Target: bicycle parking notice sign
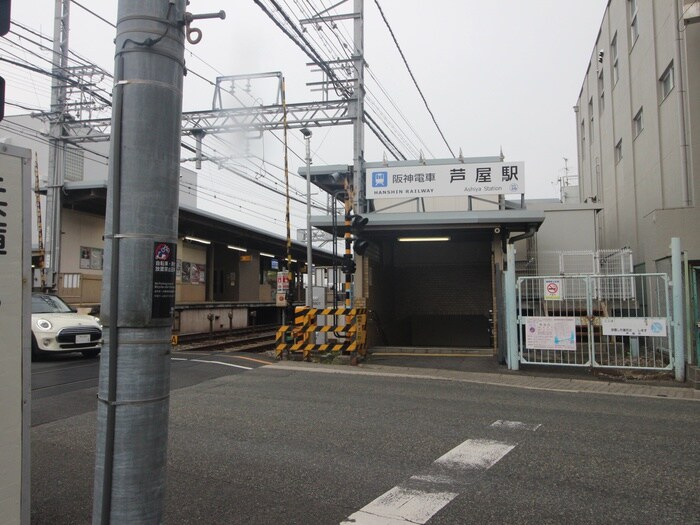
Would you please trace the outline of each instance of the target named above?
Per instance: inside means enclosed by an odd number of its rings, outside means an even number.
[[[562,296],[561,292],[562,288],[562,279],[544,279],[543,284],[544,288],[543,293],[544,300],[553,301],[558,301],[562,300]]]

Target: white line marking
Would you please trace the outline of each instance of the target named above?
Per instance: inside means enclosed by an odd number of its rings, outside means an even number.
[[[502,428],[510,430],[516,430],[535,431],[542,426],[541,424],[527,423],[516,421],[498,420],[494,422],[489,426],[496,428]]]
[[[418,490],[407,489],[397,486],[384,494],[348,518],[341,525],[351,524],[358,525],[383,525],[424,524],[435,514],[460,494],[449,492],[429,492]]]
[[[253,368],[226,362],[210,360],[198,359],[191,359],[176,357],[171,357],[171,360],[178,361],[184,361],[202,363],[216,364],[224,366],[232,367],[247,370],[253,370]]]
[[[514,445],[488,440],[470,439],[450,451],[434,462],[436,464],[458,469],[488,469],[514,448]]]
[[[219,361],[210,360],[196,359],[188,359],[192,362],[203,363],[214,364],[231,367],[247,370],[252,370],[254,368],[241,365]]]
[[[427,523],[431,517],[457,497],[467,483],[493,466],[517,445],[489,440],[469,439],[437,459],[425,473],[413,476],[405,483],[393,488],[344,520],[340,525],[418,525]],[[426,488],[413,488],[417,485]],[[443,471],[449,470],[449,475]]]

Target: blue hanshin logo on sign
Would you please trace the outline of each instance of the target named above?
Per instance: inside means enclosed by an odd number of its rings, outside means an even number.
[[[372,187],[388,187],[388,173],[385,171],[376,171],[372,173]]]

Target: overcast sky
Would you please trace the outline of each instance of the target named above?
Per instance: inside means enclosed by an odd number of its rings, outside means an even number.
[[[527,197],[558,197],[556,181],[563,174],[564,156],[575,174],[576,156],[575,124],[573,110],[608,0],[379,0],[445,136],[455,152],[461,148],[465,156],[498,155],[501,147],[507,159],[525,162]],[[251,0],[192,0],[188,9],[194,13],[227,10],[227,19],[198,22],[204,34],[200,45],[188,45],[187,60],[190,69],[213,80],[217,73],[234,74],[282,70],[288,82],[288,102],[313,101],[319,94],[311,93],[305,82],[319,80],[305,65],[308,59]],[[446,158],[450,155],[426,112],[381,19],[374,0],[365,0],[365,55],[369,67],[420,137],[408,132],[413,147],[422,149],[425,157]],[[70,48],[112,71],[114,30],[73,4],[71,12]],[[265,213],[266,193],[258,188],[249,188],[233,175],[209,165],[202,172],[202,186],[218,190],[231,201],[243,192],[250,196],[245,217],[255,224]],[[353,161],[350,128],[316,130],[312,139],[314,164],[349,164]],[[13,1],[13,18],[50,36],[53,28],[53,0]],[[13,85],[14,71],[8,79],[7,98],[36,107],[47,107],[48,80],[40,75],[25,73],[26,82]],[[245,161],[254,169],[267,163],[282,165],[282,151],[277,140],[271,137],[235,147],[256,156]],[[185,85],[185,111],[211,108],[212,86],[190,74]],[[116,0],[80,0],[83,4],[111,21],[116,21]],[[378,102],[404,130],[409,130],[370,76],[367,86]],[[381,161],[385,150],[367,130],[366,161]],[[269,86],[253,85],[252,99],[274,102],[273,90]],[[291,146],[303,158],[303,145],[299,132],[293,130]],[[286,0],[292,11],[308,5],[308,0]],[[294,226],[303,227],[303,210],[294,208]],[[337,35],[351,34],[350,22],[338,23]],[[310,0],[317,9],[331,4],[330,0]],[[293,155],[289,163],[294,172],[303,163]],[[209,145],[222,153],[226,148],[222,143],[212,140]],[[275,230],[281,229],[283,215],[275,219]],[[8,106],[8,114],[18,110]],[[299,179],[293,184],[302,189]]]

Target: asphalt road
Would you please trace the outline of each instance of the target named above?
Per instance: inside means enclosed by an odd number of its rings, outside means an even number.
[[[166,524],[391,524],[406,523],[453,524],[700,523],[700,506],[697,491],[700,481],[700,404],[688,401],[531,390],[432,380],[360,375],[344,375],[276,369],[270,365],[250,370],[181,360],[174,363],[171,407]],[[88,386],[92,363],[79,360],[59,372],[66,379],[62,387],[37,387],[33,413],[42,414],[47,400],[57,399],[54,416],[33,427],[33,524],[89,524],[94,453],[94,410],[73,409],[86,396],[94,404],[94,385]],[[392,517],[394,512],[407,518],[402,521],[379,518],[376,513]],[[51,375],[42,363],[34,372]]]
[[[95,410],[99,370],[99,358],[84,358],[80,353],[49,356],[32,363],[32,427]],[[240,367],[255,368],[273,361],[256,354],[239,352],[231,353],[220,352],[206,353],[175,353],[171,365],[171,390],[177,390],[219,377],[246,371]],[[235,366],[224,366],[216,361],[225,362]],[[211,361],[211,364],[202,361]]]

